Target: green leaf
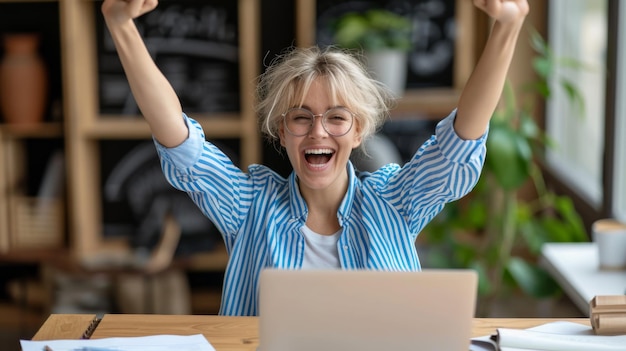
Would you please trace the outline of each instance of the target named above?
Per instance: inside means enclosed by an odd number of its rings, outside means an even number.
[[[541,133],[539,128],[532,115],[531,115],[526,111],[522,111],[520,114],[520,119],[519,131],[520,135],[521,135],[528,139],[537,139]]]
[[[405,51],[411,49],[411,23],[409,19],[401,15],[382,9],[373,9],[364,13],[360,12],[351,12],[344,15],[338,19],[333,27],[334,35],[333,39],[336,44],[342,47],[350,49],[362,49],[368,51],[375,51],[385,49],[397,49]]]
[[[579,111],[578,116],[584,116],[585,106],[584,98],[582,94],[574,83],[568,80],[563,78],[561,81],[561,85],[566,93],[569,99]]]
[[[544,56],[548,56],[550,55],[550,51],[548,46],[545,40],[537,30],[533,28],[531,28],[530,33],[530,43],[533,49],[540,55]]]
[[[541,78],[546,79],[553,73],[553,67],[552,62],[548,59],[544,57],[535,57],[532,61],[532,65],[534,69],[534,70]]]
[[[562,220],[568,224],[569,230],[569,236],[568,241],[575,242],[584,242],[588,240],[588,236],[583,222],[575,207],[571,198],[564,196],[557,196],[555,199],[555,209]]]
[[[537,220],[531,220],[523,225],[520,229],[521,235],[525,242],[528,248],[532,254],[536,255],[540,254],[541,249],[542,245],[546,242],[546,234],[544,229]]]
[[[490,129],[489,136],[487,142],[487,153],[485,167],[494,174],[499,186],[506,190],[511,190],[519,187],[529,178],[529,163],[532,153],[528,141],[511,129],[501,125],[494,123]]]
[[[351,49],[360,48],[360,40],[368,32],[367,22],[360,13],[348,13],[337,22],[336,30],[334,36],[334,41],[340,46]]]
[[[571,235],[572,234],[571,229],[568,225],[561,220],[557,218],[548,217],[544,217],[541,221],[541,223],[546,232],[547,236],[547,240],[551,242],[570,242],[572,238]]]
[[[488,220],[487,215],[487,204],[482,201],[470,201],[465,211],[466,217],[465,215],[466,220],[464,222],[462,226],[469,230],[477,230],[485,227]]]
[[[476,261],[471,264],[470,269],[474,269],[478,275],[478,296],[485,296],[489,294],[493,289],[493,287],[491,283],[487,273],[487,269],[483,263]]]
[[[522,290],[528,295],[540,298],[553,296],[560,292],[560,288],[556,282],[543,270],[536,266],[532,265],[518,257],[515,257],[510,259],[507,266],[507,271]]]
[[[538,81],[534,83],[536,84],[532,84],[532,89],[545,99],[549,99],[551,96],[551,91],[550,87],[546,81]]]

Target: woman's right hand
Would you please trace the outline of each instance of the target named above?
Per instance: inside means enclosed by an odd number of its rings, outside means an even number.
[[[144,14],[153,10],[158,4],[158,0],[104,0],[101,10],[106,21],[109,26],[124,23],[130,20],[132,20]]]

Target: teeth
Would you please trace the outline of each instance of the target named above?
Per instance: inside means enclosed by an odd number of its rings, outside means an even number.
[[[334,150],[330,149],[308,149],[310,150],[305,150],[305,154],[332,154]]]

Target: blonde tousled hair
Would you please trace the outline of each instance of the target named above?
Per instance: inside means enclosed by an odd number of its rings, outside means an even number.
[[[310,86],[316,79],[321,78],[330,91],[330,95],[336,99],[335,104],[345,106],[356,114],[356,124],[363,140],[375,133],[388,117],[389,111],[395,102],[393,95],[385,86],[372,78],[357,54],[332,47],[321,48],[317,47],[301,48],[293,48],[277,57],[259,78],[257,92],[257,112],[260,118],[261,130],[270,140],[274,141],[278,139],[278,133],[282,119],[281,114],[291,107],[301,107]]]

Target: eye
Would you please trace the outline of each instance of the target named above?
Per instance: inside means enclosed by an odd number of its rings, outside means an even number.
[[[344,121],[348,119],[345,115],[338,114],[334,114],[330,116],[329,115],[329,119],[339,121]]]
[[[312,114],[310,113],[305,110],[292,110],[287,114],[287,118],[291,121],[293,122],[305,124],[306,123],[310,123],[311,117]]]
[[[347,111],[339,109],[335,110],[331,110],[327,112],[327,118],[328,122],[333,123],[341,123],[350,121],[351,117],[352,117],[350,113]]]

